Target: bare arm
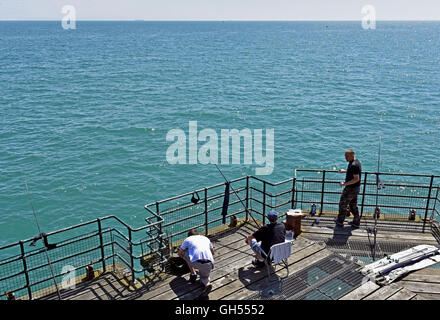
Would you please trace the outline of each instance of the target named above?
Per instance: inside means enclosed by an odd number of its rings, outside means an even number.
[[[354,184],[360,181],[360,179],[359,174],[355,174],[354,176],[353,174],[353,179],[345,183],[342,183],[341,186],[346,186]]]
[[[181,257],[183,260],[184,256],[184,251],[180,248],[179,247],[178,253],[179,257]]]
[[[253,235],[249,235],[246,239],[245,241],[247,245],[248,244],[249,244],[253,238],[254,239],[255,239]]]

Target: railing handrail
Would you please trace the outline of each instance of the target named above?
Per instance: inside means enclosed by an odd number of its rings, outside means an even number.
[[[158,217],[155,212],[150,212],[160,220],[138,228],[134,228],[127,224],[122,220],[116,216],[112,215],[102,217],[92,220],[71,226],[46,233],[47,236],[50,236],[64,232],[79,228],[89,225],[94,224],[99,220],[103,221],[105,220],[114,219],[125,227],[132,232],[136,232],[141,231],[163,222],[163,218],[159,216]],[[20,241],[16,241],[18,242],[11,243],[4,246],[0,247],[0,251],[19,245]],[[33,238],[29,238],[21,241],[25,244],[34,240]]]
[[[158,201],[145,205],[144,208],[154,205],[163,203],[167,202],[181,198],[191,195],[194,193],[202,192],[206,189],[202,188],[200,189],[194,190],[186,193],[177,195],[169,198]],[[225,185],[225,181],[205,188],[207,189],[208,190]],[[246,179],[246,176],[244,176],[239,178],[228,181],[232,183],[237,182]]]
[[[183,198],[191,195],[194,193],[202,192],[206,189],[208,190],[219,187],[226,183],[222,182],[205,188],[197,189],[165,199],[147,204],[143,207],[146,209],[157,204],[161,204],[181,198]],[[289,178],[279,182],[271,182],[252,175],[248,175],[250,176],[245,176],[231,180],[229,181],[232,183],[237,182],[243,180],[247,178],[255,180],[260,182],[265,183],[270,186],[277,186],[288,182],[293,181],[294,178]],[[362,171],[369,175],[375,175],[379,173],[379,175],[401,176],[422,177],[429,177],[440,178],[440,175],[427,175],[417,174],[409,173],[411,174],[401,173],[380,172],[372,171]],[[337,170],[313,169],[296,169],[295,172],[315,172],[320,173],[324,171],[327,173],[341,173]],[[154,211],[152,210],[149,212],[154,213]]]
[[[429,175],[410,173],[395,173],[387,172],[367,171],[363,171],[363,173],[372,174],[376,175],[377,174],[382,175],[401,176],[422,177],[429,177],[440,178],[440,175]],[[328,173],[340,173],[339,170],[335,170],[317,169],[297,169],[294,171],[299,172],[321,172],[325,171]]]

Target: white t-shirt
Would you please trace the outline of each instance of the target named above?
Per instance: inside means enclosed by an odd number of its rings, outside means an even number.
[[[214,264],[214,259],[212,253],[210,249],[213,248],[212,244],[208,238],[202,235],[193,235],[184,240],[180,249],[184,250],[188,249],[188,254],[191,262],[194,262],[200,259],[204,259],[209,260]]]

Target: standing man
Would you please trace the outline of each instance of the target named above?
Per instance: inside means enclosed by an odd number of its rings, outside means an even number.
[[[284,224],[277,222],[278,214],[275,210],[271,210],[267,216],[270,223],[265,225],[261,227],[255,232],[247,237],[245,241],[251,248],[256,254],[256,259],[251,263],[256,267],[265,267],[264,259],[269,257],[270,253],[269,252],[272,245],[284,242],[286,232]],[[267,254],[267,257],[264,256],[264,253]],[[262,249],[264,252],[263,254]]]
[[[354,216],[352,223],[350,223],[353,228],[358,228],[360,224],[360,219],[359,212],[357,204],[357,198],[360,191],[362,169],[361,164],[359,160],[355,158],[355,153],[353,149],[348,149],[345,153],[345,158],[347,162],[349,162],[348,166],[346,170],[342,169],[338,171],[341,173],[346,173],[345,182],[340,182],[341,187],[344,187],[340,200],[339,205],[339,212],[338,216],[335,220],[336,225],[343,226],[344,221],[346,216],[349,216],[351,210]]]
[[[200,281],[204,286],[204,290],[201,295],[201,297],[207,297],[212,288],[209,276],[211,271],[214,267],[214,250],[212,244],[208,238],[202,235],[198,235],[197,229],[192,229],[188,232],[188,236],[184,241],[179,249],[178,255],[182,258],[186,260],[191,273],[190,278],[191,283],[196,283],[197,276],[195,269],[199,269]]]

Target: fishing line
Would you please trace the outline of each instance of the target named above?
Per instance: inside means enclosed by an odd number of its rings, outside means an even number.
[[[47,260],[54,282],[59,300],[62,300],[61,297],[56,280],[50,260],[47,250],[46,246],[44,245],[43,245]],[[42,234],[39,223],[37,217],[36,212],[31,199],[28,189],[26,178],[24,179],[27,195],[29,200],[32,208],[35,221],[40,235]]]

